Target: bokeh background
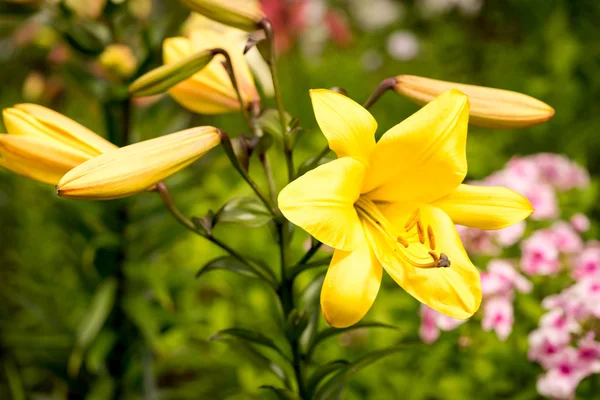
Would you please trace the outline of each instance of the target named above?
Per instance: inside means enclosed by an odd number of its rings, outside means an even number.
[[[121,398],[174,399],[226,398],[237,399],[268,398],[259,385],[279,383],[264,358],[239,344],[207,340],[216,331],[233,326],[253,328],[275,337],[281,330],[274,299],[262,283],[220,270],[194,279],[195,272],[221,252],[206,241],[187,232],[171,218],[156,195],[144,194],[116,202],[79,202],[58,198],[52,188],[0,170],[0,399],[112,398],[118,385]],[[597,233],[600,210],[596,191],[600,169],[600,45],[599,37],[600,3],[595,0],[321,0],[299,1],[265,0],[264,5],[278,31],[282,87],[287,109],[307,130],[298,144],[296,164],[315,154],[326,144],[315,123],[308,95],[310,88],[342,87],[357,101],[362,103],[383,79],[403,73],[514,90],[536,97],[555,107],[556,116],[546,124],[516,131],[497,131],[471,127],[468,142],[469,179],[481,179],[504,166],[512,156],[544,152],[563,153],[589,170],[593,181],[588,191],[571,194],[571,203],[593,221],[588,240]],[[115,41],[124,42],[138,52],[145,39],[154,47],[147,68],[160,64],[160,43],[165,37],[176,36],[190,13],[176,1],[100,0],[96,1],[0,2],[0,107],[28,101],[49,106],[107,137],[112,115],[119,105],[102,102],[108,87],[115,87],[98,66],[98,46]],[[491,332],[481,332],[477,317],[429,346],[419,341],[419,304],[388,279],[367,318],[396,326],[396,330],[382,329],[359,330],[330,339],[318,346],[314,359],[321,362],[342,358],[355,359],[367,351],[406,342],[407,349],[355,373],[346,391],[346,399],[391,399],[539,398],[534,382],[543,369],[527,360],[527,333],[536,327],[543,309],[533,295],[517,297],[513,334],[503,343]],[[188,215],[200,216],[217,209],[233,195],[249,193],[219,148],[167,181],[180,208]],[[235,134],[245,131],[239,115],[212,117],[193,115],[165,96],[151,103],[136,102],[131,143],[199,124],[212,124]],[[271,264],[278,258],[268,227],[247,228],[219,225],[216,236]],[[417,106],[390,92],[371,109],[379,124],[379,135],[417,110]],[[102,307],[92,301],[110,274],[118,279],[115,307],[104,326],[95,326]],[[600,380],[596,374],[582,382],[577,395],[591,399],[600,397]],[[295,232],[294,258],[302,256],[306,233]],[[284,181],[285,169],[282,160],[273,159],[280,186]],[[313,277],[309,274],[299,281],[298,294]],[[461,336],[473,339],[467,346],[459,344]],[[257,165],[250,165],[262,185]]]

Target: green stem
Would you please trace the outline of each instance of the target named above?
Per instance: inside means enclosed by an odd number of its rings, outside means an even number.
[[[372,94],[364,104],[363,107],[368,110],[379,100],[384,93],[393,88],[397,83],[395,78],[387,78],[380,83]]]
[[[106,220],[115,234],[120,238],[119,245],[115,248],[100,249],[95,260],[99,269],[99,274],[105,278],[114,277],[117,283],[115,306],[111,314],[110,323],[118,334],[118,339],[115,345],[114,350],[108,360],[108,370],[116,383],[113,398],[117,399],[121,398],[125,390],[124,376],[132,354],[132,343],[139,339],[139,335],[135,326],[128,318],[123,307],[123,303],[125,295],[126,277],[124,271],[126,258],[125,233],[129,217],[126,201],[122,200],[117,200],[106,204],[108,214]],[[120,147],[128,144],[131,125],[131,104],[129,99],[109,99],[103,106],[106,127],[110,141]]]
[[[268,274],[264,273],[262,269],[257,267],[243,256],[226,244],[210,234],[204,234],[198,230],[190,219],[186,217],[177,207],[164,182],[160,182],[155,186],[162,199],[166,207],[175,219],[186,228],[214,244],[253,270],[258,274],[268,281],[271,286],[275,289],[277,289],[278,285],[274,278]]]
[[[235,72],[231,58],[226,50],[218,48],[213,50],[214,55],[219,54],[224,56],[226,61],[225,66],[233,87],[236,93],[242,114],[247,125],[251,128],[252,124],[251,125],[250,119],[247,108],[245,107],[243,99],[235,74]]]
[[[283,138],[284,152],[288,174],[288,180],[291,181],[295,178],[295,172],[291,144],[288,132],[288,128],[286,120],[285,109],[283,102],[278,74],[273,28],[269,20],[267,19],[262,19],[261,25],[265,33],[266,39],[269,44],[269,58],[267,61],[271,72],[275,96]]]
[[[316,243],[312,244],[310,248],[298,262],[297,265],[300,265],[305,264],[316,254],[323,244],[322,242],[316,241]]]
[[[264,171],[269,190],[269,195],[271,200],[273,204],[277,204],[277,188],[275,180],[270,163],[268,154],[266,152],[259,154],[259,158]],[[254,135],[259,137],[263,137],[263,132],[261,128],[258,123],[257,119],[260,114],[260,107],[259,103],[255,102],[251,106],[252,111],[251,124],[250,128]]]
[[[287,321],[290,314],[295,307],[294,303],[293,292],[294,277],[290,277],[287,269],[290,264],[290,251],[289,222],[285,221],[277,223],[277,229],[279,241],[280,253],[281,285],[278,292],[280,299],[284,315],[284,321]],[[287,337],[292,353],[292,364],[294,371],[298,388],[298,392],[301,399],[306,398],[306,387],[304,377],[304,364],[299,342],[298,337],[288,335]]]
[[[221,131],[221,144],[226,154],[230,160],[233,166],[236,170],[248,184],[263,203],[269,211],[273,217],[279,217],[280,214],[276,208],[272,205],[270,200],[266,197],[262,191],[258,186],[252,179],[244,168],[240,164],[236,156],[230,139],[228,135],[223,131]]]

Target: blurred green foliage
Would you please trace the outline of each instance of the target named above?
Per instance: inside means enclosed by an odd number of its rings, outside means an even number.
[[[282,335],[275,299],[264,283],[224,271],[212,271],[195,280],[193,275],[208,261],[223,254],[212,245],[185,231],[165,210],[156,194],[140,194],[121,203],[78,202],[57,198],[52,189],[1,170],[0,179],[0,398],[69,398],[106,399],[118,391],[123,398],[172,399],[224,398],[234,399],[261,398],[270,394],[259,385],[281,385],[265,354],[229,338],[208,341],[213,333],[233,326],[257,330],[274,339]],[[326,142],[316,127],[307,91],[311,88],[340,86],[362,103],[382,79],[404,73],[515,90],[544,100],[556,109],[556,117],[545,125],[518,131],[494,131],[471,128],[468,145],[469,178],[480,178],[503,166],[511,155],[547,151],[565,153],[587,167],[596,179],[600,169],[600,112],[600,43],[599,38],[600,4],[595,0],[486,0],[479,16],[469,18],[453,12],[428,21],[419,18],[414,1],[404,1],[406,15],[400,23],[376,32],[361,32],[357,26],[354,45],[344,49],[329,45],[320,57],[309,59],[296,49],[281,58],[281,79],[287,109],[308,130],[297,144],[296,165],[320,150]],[[535,327],[542,310],[532,295],[518,297],[514,333],[501,344],[492,333],[482,333],[476,317],[432,346],[420,344],[418,304],[386,277],[378,299],[365,320],[391,324],[398,329],[361,328],[325,340],[314,351],[314,361],[321,363],[341,359],[355,360],[367,352],[404,343],[406,347],[354,375],[345,396],[352,399],[438,399],[493,398],[536,399],[535,380],[541,369],[527,362],[527,332]],[[148,23],[140,24],[118,5],[109,3],[104,18],[115,22],[110,33],[86,34],[100,27],[66,18],[26,47],[15,47],[11,35],[26,22],[33,7],[2,4],[0,19],[0,105],[4,108],[23,101],[23,82],[32,71],[41,71],[65,88],[58,96],[40,101],[108,137],[102,102],[108,86],[100,80],[88,80],[77,67],[77,62],[92,62],[107,40],[125,37],[134,48],[147,40],[157,49],[162,38],[175,35],[187,12],[173,2],[156,2]],[[204,216],[208,210],[216,211],[234,195],[250,195],[219,148],[189,168],[167,181],[179,207],[189,216]],[[135,109],[131,143],[201,123],[209,123],[236,134],[243,131],[243,120],[237,115],[210,118],[190,115],[167,97],[152,105]],[[269,227],[241,228],[225,224],[216,227],[215,235],[249,255],[274,266],[278,259]],[[415,60],[401,63],[385,56],[382,69],[365,73],[360,58],[370,48],[384,52],[386,36],[395,29],[411,29],[421,41],[421,52]],[[415,111],[417,107],[390,92],[372,110],[382,133]],[[54,34],[81,48],[75,61],[55,69],[45,60]],[[97,266],[120,268],[122,275],[118,291]],[[294,260],[300,259],[307,234],[297,230],[294,237]],[[299,294],[324,268],[303,274],[295,290]],[[274,156],[278,185],[283,185],[286,173],[283,160]],[[600,212],[597,199],[590,199],[590,213],[597,222]],[[148,54],[146,69],[159,64],[160,54]],[[265,185],[254,159],[250,167],[260,185]],[[127,209],[127,225],[122,227],[116,209]],[[580,394],[594,393],[590,380],[580,385]],[[470,337],[470,343],[459,345],[459,337]],[[110,311],[116,302],[123,315]],[[344,10],[346,1],[331,1]]]

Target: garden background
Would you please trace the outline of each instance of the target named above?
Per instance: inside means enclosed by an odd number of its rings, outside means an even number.
[[[56,197],[54,189],[0,169],[0,399],[110,398],[118,385],[122,398],[173,399],[252,399],[273,396],[258,386],[278,384],[264,357],[234,341],[208,340],[215,332],[233,326],[256,329],[268,335],[281,330],[273,318],[275,302],[262,283],[223,270],[193,278],[202,265],[222,253],[210,243],[185,231],[163,208],[157,195],[141,194],[121,201],[79,202]],[[285,105],[307,130],[298,144],[296,164],[317,153],[325,143],[313,117],[308,89],[340,87],[362,103],[383,79],[403,73],[519,91],[543,100],[557,111],[547,124],[516,131],[500,131],[470,127],[467,152],[470,179],[481,179],[502,168],[512,156],[546,152],[562,153],[589,170],[593,181],[588,189],[571,193],[561,206],[566,218],[580,210],[593,222],[585,238],[596,238],[599,228],[598,176],[600,172],[600,44],[599,37],[600,3],[594,0],[531,0],[433,1],[319,0],[305,28],[282,22],[289,46],[280,48],[280,69]],[[391,399],[539,398],[535,383],[543,368],[527,360],[528,337],[543,313],[539,299],[564,283],[537,276],[534,294],[516,296],[514,332],[503,343],[491,332],[481,332],[477,317],[428,346],[419,340],[419,304],[387,278],[367,320],[393,325],[398,329],[361,329],[330,338],[316,347],[315,360],[356,359],[366,352],[403,343],[406,348],[354,374],[345,393],[348,399]],[[78,64],[95,62],[96,51],[60,51],[81,39],[68,36],[90,21],[109,22],[114,35],[129,39],[144,29],[154,44],[177,34],[189,12],[176,1],[151,1],[150,13],[141,20],[135,16],[145,1],[109,1],[100,16],[91,16],[64,5],[39,14],[39,2],[0,2],[0,107],[31,101],[51,107],[106,137],[112,105],[101,102],[102,78],[88,86]],[[180,208],[188,215],[203,216],[210,209],[215,211],[233,195],[250,193],[219,148],[167,181]],[[207,123],[232,132],[244,132],[243,120],[238,114],[213,117],[193,115],[166,96],[150,104],[135,103],[132,142]],[[221,225],[215,235],[271,264],[278,260],[268,227],[231,229]],[[120,268],[116,306],[103,328],[94,326],[94,296],[111,268]],[[379,134],[415,112],[419,107],[389,92],[371,110],[379,124]],[[591,399],[600,392],[600,377],[593,375],[580,384],[578,396]],[[311,28],[311,21],[323,8],[336,11],[329,30]],[[300,258],[307,235],[296,232],[294,259]],[[273,159],[280,184],[286,175],[283,160]],[[149,66],[160,65],[160,51],[152,56]],[[308,275],[299,281],[298,294],[312,276]],[[466,345],[458,339],[464,336],[473,340]],[[85,327],[96,334],[85,339]],[[115,208],[128,210],[115,218]],[[475,262],[485,267],[486,257]]]

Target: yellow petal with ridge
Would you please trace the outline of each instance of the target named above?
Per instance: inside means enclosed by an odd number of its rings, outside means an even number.
[[[221,137],[217,128],[205,126],[190,129],[126,146],[111,152],[100,155],[82,164],[65,174],[58,184],[58,194],[63,197],[78,199],[86,199],[99,200],[126,197],[145,190],[192,163],[221,142]]]

